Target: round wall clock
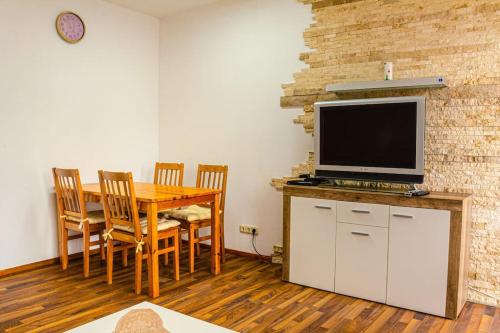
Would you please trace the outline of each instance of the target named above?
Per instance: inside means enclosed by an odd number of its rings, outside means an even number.
[[[61,38],[67,42],[73,44],[78,42],[84,37],[85,33],[85,25],[82,19],[76,14],[72,12],[64,12],[59,14],[56,20],[56,28]]]

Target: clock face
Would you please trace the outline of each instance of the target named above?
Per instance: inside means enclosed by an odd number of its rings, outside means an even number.
[[[85,26],[82,19],[76,14],[71,12],[62,12],[57,18],[56,23],[56,27],[58,32],[62,39],[69,43],[76,43],[81,40],[84,36],[85,32]]]

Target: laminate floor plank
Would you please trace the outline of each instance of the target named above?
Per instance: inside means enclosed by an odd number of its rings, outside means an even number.
[[[225,327],[241,332],[301,332],[324,333],[328,332],[345,333],[395,333],[406,332],[429,333],[439,332],[454,333],[476,332],[485,333],[500,333],[500,309],[479,304],[467,303],[460,317],[454,321],[310,288],[281,281],[281,266],[243,257],[228,255],[221,274],[214,278],[210,273],[210,258],[208,249],[202,249],[202,256],[196,259],[196,273],[188,273],[186,250],[181,257],[181,277],[179,281],[173,280],[172,265],[160,267],[160,297],[153,299],[148,298],[147,273],[145,267],[143,273],[143,294],[138,296],[134,292],[134,260],[131,252],[128,267],[122,267],[120,254],[116,254],[112,286],[106,284],[106,267],[97,254],[91,257],[90,278],[83,278],[81,259],[71,260],[67,271],[62,271],[59,265],[52,265],[0,278],[0,332],[61,332],[94,320],[141,302],[146,301]]]

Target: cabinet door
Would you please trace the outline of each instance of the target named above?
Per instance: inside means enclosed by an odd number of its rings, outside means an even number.
[[[388,239],[388,229],[379,227],[366,226],[344,223],[337,223],[337,230],[336,268],[335,285],[335,292],[378,302],[384,303],[386,299],[387,255]]]
[[[330,291],[334,291],[335,249],[336,215],[336,201],[309,198],[291,197],[290,242],[290,269],[289,278],[290,282],[325,290]]]
[[[450,219],[450,211],[399,207],[390,207],[390,224],[387,296],[387,304],[441,316],[445,316],[447,283]]]

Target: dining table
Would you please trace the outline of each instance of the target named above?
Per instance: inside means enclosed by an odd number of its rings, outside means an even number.
[[[138,207],[139,211],[147,214],[148,235],[147,240],[147,245],[150,250],[151,255],[150,266],[148,272],[149,296],[155,298],[159,296],[159,266],[158,243],[158,212],[175,208],[198,204],[209,204],[211,208],[211,215],[212,219],[211,228],[211,272],[214,276],[220,274],[221,245],[220,238],[221,231],[220,214],[220,197],[221,191],[217,189],[209,189],[179,186],[168,186],[149,183],[138,182],[134,182],[135,192]],[[101,202],[101,192],[99,183],[82,184],[84,196],[87,202]]]

